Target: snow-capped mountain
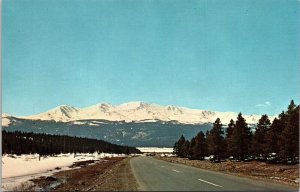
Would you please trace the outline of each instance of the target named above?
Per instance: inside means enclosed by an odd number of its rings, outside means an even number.
[[[34,119],[46,120],[50,120],[67,122],[68,121],[74,117],[79,113],[79,109],[76,108],[68,105],[63,105],[59,106],[46,112],[35,115],[22,117],[20,118],[29,119],[36,120]]]
[[[10,120],[11,115],[4,113],[3,112],[1,120],[2,126],[6,127],[10,125],[12,122],[11,118]]]
[[[152,121],[176,121],[183,124],[197,124],[212,123],[217,119],[215,118],[220,118],[223,124],[229,123],[230,119],[236,120],[238,113],[230,112],[219,112],[203,110],[184,108],[186,107],[168,106],[163,106],[155,104],[146,103],[142,102],[130,102],[119,105],[113,105],[105,103],[99,104],[84,108],[77,108],[72,106],[66,105],[59,106],[46,112],[35,115],[19,117],[23,119],[40,120],[50,120],[66,122],[75,122],[81,120],[92,120],[99,119],[113,121],[137,122]],[[246,120],[248,124],[256,124],[261,116],[259,115],[243,115]],[[2,115],[2,122],[7,123],[5,119],[6,117]],[[269,118],[273,119],[272,117]]]

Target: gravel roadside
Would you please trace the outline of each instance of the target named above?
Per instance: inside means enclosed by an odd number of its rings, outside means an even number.
[[[33,180],[35,187],[33,190],[35,189],[47,191],[137,191],[138,185],[133,174],[131,170],[130,161],[131,157],[114,157],[112,158],[106,158],[102,160],[89,164],[92,162],[81,163],[80,168],[64,171],[58,172],[54,174],[50,177],[41,177],[37,179]]]
[[[117,164],[109,170],[104,174],[101,181],[99,181],[93,190],[98,191],[137,191],[138,187],[138,185],[134,175],[131,168],[130,161],[131,158],[126,158]]]

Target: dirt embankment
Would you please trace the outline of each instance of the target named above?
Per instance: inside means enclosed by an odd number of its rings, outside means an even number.
[[[136,191],[138,187],[134,176],[131,170],[130,163],[130,158],[118,157],[112,158],[106,158],[102,160],[94,162],[84,162],[78,163],[73,165],[73,167],[80,167],[80,168],[64,171],[59,172],[54,174],[50,177],[43,177],[33,180],[37,188],[39,188],[48,191]]]
[[[199,168],[222,172],[235,175],[248,177],[256,179],[261,179],[274,181],[274,182],[286,184],[294,186],[299,186],[299,165],[286,165],[268,164],[264,162],[253,161],[249,162],[233,162],[229,161],[218,163],[212,163],[206,160],[202,161],[198,160],[189,160],[185,158],[173,157],[156,157],[156,158],[170,162],[174,163],[178,163]]]

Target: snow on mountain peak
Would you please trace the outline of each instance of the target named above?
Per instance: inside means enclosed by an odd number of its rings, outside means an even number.
[[[57,107],[52,110],[60,110],[66,112],[71,112],[78,111],[78,109],[72,106],[68,105],[61,105]]]
[[[2,118],[6,118],[12,116],[6,113],[2,113]]]
[[[62,121],[64,122],[72,120],[72,117],[76,116],[78,114],[79,110],[79,109],[69,105],[61,105],[59,106],[54,108],[46,112],[35,115],[19,117],[21,118],[37,120],[49,120]]]
[[[218,118],[220,118],[223,124],[228,124],[231,119],[236,120],[238,113],[230,112],[221,112],[184,108],[186,107],[179,107],[171,105],[167,106],[162,106],[155,104],[138,101],[134,102],[130,102],[122,104],[116,106],[106,103],[97,104],[89,107],[83,108],[76,108],[72,106],[66,105],[62,105],[55,108],[46,112],[36,115],[24,117],[22,118],[31,119],[51,120],[60,121],[71,121],[93,119],[103,119],[113,121],[124,121],[128,122],[135,121],[154,120],[169,121],[176,121],[180,123],[187,124],[195,124],[212,123]],[[246,120],[248,124],[256,124],[261,116],[259,115],[243,115]],[[271,121],[274,117],[270,117]]]
[[[10,118],[11,116],[12,118],[12,116],[6,113],[2,113],[1,123],[3,127],[8,127],[12,122]]]
[[[140,109],[144,109],[150,106],[152,104],[144,103],[146,102],[137,101],[135,102],[130,102],[121,104],[117,106],[118,109],[123,110],[130,110],[135,109],[139,110]]]
[[[90,109],[94,109],[102,111],[108,111],[112,108],[114,107],[114,106],[108,103],[98,103],[100,104],[93,105],[89,107],[86,108]]]

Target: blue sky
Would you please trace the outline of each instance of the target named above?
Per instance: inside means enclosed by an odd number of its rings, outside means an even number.
[[[131,101],[141,101],[157,103],[163,105],[175,105],[208,110],[242,112],[247,114],[258,113],[277,114],[286,108],[291,99],[299,100],[299,0],[232,0],[113,0],[49,0],[45,1],[35,0],[3,0],[2,18],[2,111],[14,115],[30,115],[45,111],[62,104],[84,107],[103,102],[118,104]]]

